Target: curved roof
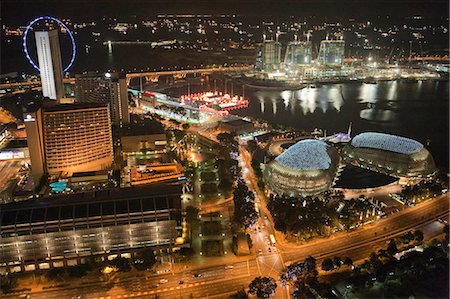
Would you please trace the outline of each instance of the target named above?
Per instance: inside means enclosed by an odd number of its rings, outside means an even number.
[[[316,140],[309,139],[300,141],[290,147],[274,160],[284,166],[295,169],[329,169],[331,163],[331,159],[329,155],[327,150],[328,146],[325,142]]]
[[[370,148],[384,150],[409,155],[418,152],[423,148],[422,144],[414,140],[407,138],[388,134],[372,132],[357,134],[351,141],[351,145],[355,147]]]

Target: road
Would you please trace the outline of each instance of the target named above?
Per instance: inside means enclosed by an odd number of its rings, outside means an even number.
[[[5,187],[7,182],[11,179],[17,174],[21,167],[21,160],[7,160],[5,161],[0,161],[0,191]]]
[[[80,283],[69,288],[32,293],[32,298],[50,299],[55,298],[71,298],[80,294],[84,298],[120,298],[154,298],[156,293],[161,298],[188,298],[192,294],[193,298],[220,297],[224,298],[242,287],[246,287],[253,277],[270,274],[274,277],[280,266],[277,261],[281,258],[287,263],[295,261],[301,261],[308,256],[312,255],[319,260],[337,255],[348,256],[355,261],[368,257],[371,252],[387,245],[388,239],[413,229],[422,229],[425,233],[426,240],[441,235],[443,225],[434,220],[447,216],[449,208],[448,201],[448,193],[435,199],[405,210],[371,225],[347,234],[337,234],[332,238],[320,240],[296,246],[295,244],[283,245],[283,253],[264,253],[254,258],[252,257],[245,261],[233,264],[233,269],[225,269],[225,265],[210,267],[206,264],[204,269],[182,271],[173,275],[166,274],[147,277],[124,273],[112,280],[114,288],[110,288],[102,282]],[[155,288],[150,287],[159,283],[160,279],[168,279],[167,283],[161,284]],[[202,277],[197,278],[191,277],[195,273],[202,273]],[[17,298],[12,295],[3,298]],[[181,280],[185,282],[181,285],[177,284]],[[378,230],[377,236],[373,233]],[[279,292],[281,297],[284,292]],[[386,230],[380,228],[386,226]]]
[[[193,298],[226,298],[241,288],[246,288],[253,278],[260,275],[271,276],[277,279],[280,271],[289,263],[302,261],[309,256],[315,257],[319,264],[322,259],[338,255],[342,257],[349,256],[354,262],[364,260],[373,252],[386,247],[389,240],[411,230],[420,229],[424,232],[426,241],[442,235],[443,224],[435,220],[448,217],[449,209],[448,193],[414,207],[408,208],[376,222],[348,232],[339,232],[330,237],[297,244],[287,243],[281,238],[277,238],[276,248],[268,245],[267,236],[274,233],[271,219],[267,212],[260,190],[256,186],[247,154],[241,151],[244,178],[249,186],[250,190],[257,192],[256,206],[261,214],[252,235],[256,255],[232,264],[232,269],[226,267],[226,259],[222,259],[222,266],[215,263],[212,267],[213,259],[209,262],[205,259],[201,266],[192,262],[190,270],[181,270],[177,273],[156,275],[145,277],[143,273],[122,273],[111,279],[109,283],[94,281],[79,282],[70,287],[33,293],[31,298],[51,299],[56,298],[71,298],[81,294],[83,298],[157,298]],[[279,285],[275,298],[288,298],[287,290]],[[198,272],[203,276],[196,278],[192,276]],[[160,279],[167,279],[168,283],[160,283]],[[3,298],[16,298],[16,296],[8,295]],[[183,284],[178,283],[183,280]]]

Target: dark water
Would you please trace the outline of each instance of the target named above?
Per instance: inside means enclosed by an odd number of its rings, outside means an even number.
[[[448,169],[449,157],[449,83],[442,81],[403,82],[399,81],[389,81],[376,84],[355,83],[335,84],[326,85],[315,88],[306,88],[295,91],[246,90],[246,97],[250,98],[250,107],[234,112],[240,115],[246,115],[266,120],[272,124],[279,124],[299,129],[310,130],[317,128],[327,129],[327,134],[338,132],[346,132],[351,121],[353,123],[352,136],[360,132],[369,131],[376,131],[408,137],[419,141],[425,144],[429,142],[429,148],[439,166]]]

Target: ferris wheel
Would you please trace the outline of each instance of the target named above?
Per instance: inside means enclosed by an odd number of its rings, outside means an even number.
[[[70,61],[66,67],[62,69],[64,73],[68,71],[72,66],[76,56],[76,46],[74,38],[72,33],[69,29],[65,23],[56,18],[49,16],[42,16],[37,18],[36,18],[29,23],[25,30],[23,38],[23,49],[27,59],[30,63],[36,70],[40,71],[39,67],[33,60],[30,56],[28,50],[27,41],[28,33],[33,29],[32,26],[38,22],[45,20],[49,20],[55,22],[64,28],[70,38],[71,42],[72,49],[72,53]]]

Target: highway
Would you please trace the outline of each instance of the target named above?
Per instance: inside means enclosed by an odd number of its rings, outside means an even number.
[[[33,292],[31,298],[55,299],[60,298],[75,298],[80,295],[84,298],[108,299],[125,298],[167,298],[226,298],[231,294],[242,288],[247,288],[252,279],[257,276],[271,276],[278,280],[278,274],[289,263],[302,261],[309,256],[316,257],[319,266],[322,259],[338,255],[342,257],[348,256],[355,262],[360,262],[369,257],[370,253],[387,247],[387,242],[392,238],[403,234],[411,230],[420,229],[424,232],[426,241],[442,235],[443,224],[435,220],[442,218],[448,218],[449,208],[448,193],[442,195],[414,207],[408,208],[375,222],[349,232],[338,232],[329,237],[296,244],[292,243],[287,243],[277,234],[276,247],[269,245],[268,235],[275,234],[270,216],[267,212],[261,191],[257,187],[250,165],[248,153],[241,148],[240,153],[243,176],[251,191],[257,192],[256,207],[260,213],[258,221],[252,232],[252,237],[255,254],[244,258],[232,264],[225,258],[202,258],[202,263],[197,263],[193,260],[188,269],[182,269],[171,274],[150,275],[140,272],[121,273],[104,282],[88,277],[73,283],[68,287],[37,292]],[[287,290],[279,284],[275,298],[289,298]],[[18,295],[8,295],[3,298],[16,298]],[[193,274],[202,274],[194,278]]]
[[[375,250],[386,247],[389,239],[413,229],[421,229],[425,232],[425,236],[428,240],[441,235],[443,225],[434,220],[447,216],[449,208],[448,199],[448,193],[435,199],[405,210],[369,226],[354,231],[348,234],[337,234],[330,238],[307,243],[296,246],[292,244],[283,244],[283,253],[265,253],[234,264],[232,269],[225,269],[225,265],[210,267],[206,266],[201,269],[184,271],[174,274],[153,275],[146,278],[142,273],[136,274],[123,273],[110,280],[115,283],[112,289],[104,282],[81,282],[68,288],[32,293],[32,298],[50,299],[55,298],[70,298],[80,295],[84,298],[141,298],[154,298],[156,293],[161,298],[188,298],[192,294],[193,298],[225,298],[231,293],[243,287],[247,287],[250,281],[259,274],[275,276],[280,266],[277,261],[282,258],[285,263],[304,260],[309,254],[319,260],[337,255],[349,257],[356,261],[366,258]],[[195,278],[191,275],[200,272],[203,276]],[[285,294],[280,287],[277,298]],[[160,279],[168,279],[167,283],[160,284]],[[16,298],[12,294],[3,298]],[[180,285],[178,284],[181,279],[185,282]],[[386,226],[386,230],[379,229]],[[378,234],[373,233],[378,229]]]

